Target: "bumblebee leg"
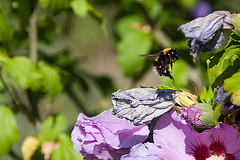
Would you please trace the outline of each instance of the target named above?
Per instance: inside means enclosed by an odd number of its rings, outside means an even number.
[[[162,74],[169,77],[169,78],[173,80],[173,83],[175,83],[175,81],[173,77],[169,71],[170,70],[166,70],[165,74],[164,71]]]

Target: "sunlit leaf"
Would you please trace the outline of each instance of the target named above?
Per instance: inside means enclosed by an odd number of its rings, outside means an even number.
[[[74,152],[72,141],[71,143],[70,137],[69,137],[65,135],[61,134],[59,137],[58,141],[59,143],[59,147],[54,149],[51,157],[51,160],[71,160],[69,159],[76,160],[83,160],[83,156],[82,156],[78,153],[75,151]]]
[[[214,112],[214,121],[215,125],[218,125],[218,121],[221,114],[223,102],[224,102],[223,100],[222,103],[221,103],[215,107]]]
[[[223,87],[224,91],[225,91],[229,92],[227,94],[227,96],[234,92],[238,91],[240,88],[240,72],[233,74],[232,77],[229,78],[224,81]]]
[[[62,86],[60,76],[58,70],[47,64],[41,61],[40,60],[38,67],[39,65],[39,69],[43,76],[43,86],[44,90],[52,99],[56,97],[58,93],[62,90]]]
[[[205,103],[212,104],[213,97],[214,93],[211,87],[210,86],[208,90],[204,87],[199,96],[200,96],[200,99],[202,103]]]
[[[240,14],[237,15],[239,16],[231,18],[231,20],[233,24],[236,29],[240,30]]]
[[[56,140],[63,130],[65,129],[66,125],[66,119],[64,115],[60,114],[56,115],[52,115],[47,118],[44,122],[43,124],[42,131],[43,140],[45,141],[49,141]]]
[[[75,14],[76,14],[81,17],[85,17],[87,15],[88,11],[88,4],[87,0],[74,0],[70,2],[70,4]]]
[[[0,106],[0,129],[1,127],[0,136],[0,145],[1,147],[0,152],[0,156],[8,153],[13,143],[17,142],[19,140],[19,136],[16,119],[15,118],[13,113],[9,107],[5,106]]]
[[[224,50],[217,53],[214,57],[207,61],[207,67],[208,65],[207,71],[208,77],[212,88],[214,88],[220,84],[225,79],[229,77],[239,69],[239,60],[237,55],[236,55],[240,50],[239,44],[235,43],[236,42],[231,42],[228,47],[224,49]]]

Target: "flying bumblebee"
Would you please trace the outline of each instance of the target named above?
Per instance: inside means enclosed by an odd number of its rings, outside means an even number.
[[[169,65],[170,65],[172,69],[172,65],[176,60],[180,58],[176,50],[170,48],[166,48],[164,49],[158,53],[157,54],[143,55],[141,56],[156,57],[153,63],[153,68],[155,72],[161,76],[163,75],[168,77],[173,80],[173,83],[175,83],[174,79],[169,70]]]

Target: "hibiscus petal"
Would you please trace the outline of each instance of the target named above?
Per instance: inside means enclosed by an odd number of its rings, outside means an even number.
[[[182,121],[181,122],[180,116],[176,113],[172,111],[170,111],[161,116],[160,117],[157,121],[155,126],[154,128],[153,135],[154,143],[158,146],[164,149],[168,152],[167,156],[168,155],[174,159],[182,160],[189,159],[189,160],[194,159],[192,155],[187,155],[185,151],[186,149],[185,139],[186,137],[185,132],[196,132],[191,130],[189,125],[188,125]]]
[[[164,156],[163,153],[162,149],[158,148],[155,144],[151,143],[147,143],[143,144],[141,143],[132,147],[130,153],[121,157],[121,160],[152,160],[163,159]]]

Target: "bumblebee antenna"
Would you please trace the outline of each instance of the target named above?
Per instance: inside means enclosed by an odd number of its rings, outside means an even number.
[[[182,46],[176,49],[174,50],[179,50],[185,46]]]

